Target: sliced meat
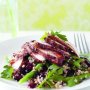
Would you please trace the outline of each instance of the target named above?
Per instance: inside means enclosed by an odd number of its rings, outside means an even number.
[[[45,50],[39,49],[39,54],[40,54],[45,57],[45,58],[53,63],[60,65],[62,65],[62,64],[65,59],[61,54],[59,54],[56,52],[48,50]]]
[[[16,70],[19,68],[23,60],[16,60],[18,61],[14,61],[16,62],[12,64],[12,67]]]
[[[65,59],[63,56],[62,54],[61,56],[61,54],[54,51],[49,48],[51,47],[47,47],[47,49],[43,48],[45,49],[42,49],[39,47],[37,45],[38,42],[34,41],[35,42],[31,42],[29,48],[30,46],[30,48],[34,55],[33,54],[32,58],[38,58],[36,57],[38,53],[38,55],[43,55],[41,56],[48,60],[56,64],[61,65],[62,63]],[[40,58],[39,61],[41,61]],[[30,55],[32,55],[31,53]],[[42,43],[42,45],[43,45],[43,44]],[[48,50],[49,49],[51,50]]]
[[[37,42],[36,43],[36,47],[42,49],[46,50],[50,50],[58,53],[62,55],[64,55],[62,56],[68,59],[70,58],[70,54],[67,52],[61,49],[54,46],[49,45]]]
[[[66,50],[72,54],[76,55],[77,56],[78,56],[75,50],[72,46],[61,39],[56,36],[50,35],[45,39],[46,42],[48,38],[61,44],[66,47]]]
[[[29,42],[26,42],[22,47],[20,51],[15,53],[13,53],[13,59],[10,61],[11,65],[15,63],[17,60],[23,60],[23,56],[24,57],[28,55],[28,51],[30,51],[26,49],[29,49],[28,44],[29,46]]]
[[[22,58],[28,54],[26,50],[27,49],[21,49],[21,51],[14,53],[13,52],[13,56],[15,60],[22,59],[24,59]]]
[[[28,59],[29,55],[28,53],[25,57],[24,55],[22,59],[18,58],[20,59],[16,60],[14,58],[14,63],[10,65],[12,65],[12,66],[15,70],[20,69],[18,68],[22,65],[23,61],[24,63],[27,62],[28,64],[29,60]]]
[[[10,62],[14,64],[16,61],[19,62],[21,62],[16,60],[23,60],[24,57],[28,55],[35,61],[33,62],[40,62],[42,63],[46,61],[46,60],[50,60],[49,61],[58,65],[62,65],[64,61],[70,58],[71,54],[77,55],[77,54],[72,46],[70,45],[66,42],[56,36],[50,35],[49,36],[45,38],[45,43],[41,43],[34,40],[29,42],[26,42],[22,47],[21,51],[17,52],[19,53],[14,53],[13,56],[14,57],[13,62]]]
[[[34,41],[29,42],[27,46],[26,48],[26,46],[24,47],[27,51],[30,56],[37,62],[42,62],[46,59],[44,57],[39,54],[38,54],[37,50],[35,46],[36,41],[32,40]]]
[[[14,79],[18,81],[25,75],[33,69],[34,64],[32,63],[30,63],[29,59],[28,61],[28,56],[25,56],[23,59],[23,60],[20,64],[19,66],[17,63],[15,63],[18,67],[18,69],[14,68],[15,69],[13,75],[13,79]],[[19,62],[21,60],[16,61]]]
[[[48,37],[48,38],[45,39],[45,42],[49,44],[53,47],[56,48],[56,47],[65,51],[67,51],[67,48],[63,45],[59,43],[56,41],[55,41]]]
[[[29,49],[29,42],[26,42],[22,47],[20,51],[15,53],[13,53],[13,57],[18,58],[22,58],[27,55],[29,50],[26,49]]]
[[[35,49],[35,48],[31,50],[32,49],[29,49],[33,47],[31,46],[30,45],[31,42],[26,42],[22,47],[21,51],[18,52],[13,54],[13,58],[10,62],[10,64],[15,66],[16,66],[16,64],[16,63],[21,61],[21,59],[22,61],[24,57],[28,55],[33,58],[36,62],[40,62],[44,60],[44,57],[39,55],[40,54],[36,53],[34,49]],[[29,46],[30,46],[30,47],[29,48]],[[41,58],[41,59],[40,60],[40,58]],[[14,65],[14,64],[15,64],[15,65]]]
[[[36,62],[44,62],[45,61],[45,57],[44,57],[38,53],[31,53],[30,55],[34,60]]]

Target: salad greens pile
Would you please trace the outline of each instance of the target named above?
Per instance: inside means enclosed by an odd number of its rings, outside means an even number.
[[[58,82],[62,81],[66,83],[66,85],[70,87],[75,86],[75,85],[80,83],[81,82],[85,79],[90,78],[90,73],[89,72],[78,75],[73,75],[67,76],[69,75],[65,76],[64,76],[63,72],[64,74],[64,67],[62,67],[64,66],[60,67],[54,64],[52,64],[52,65],[48,67],[48,71],[46,76],[40,85],[38,85],[38,88],[44,88],[45,86],[44,87],[45,84],[49,86],[49,88],[55,88],[52,82]],[[67,64],[71,65],[69,64],[73,65],[70,67],[70,70],[75,70],[75,71],[79,69],[80,70],[86,71],[84,70],[88,68],[86,68],[81,66],[80,63],[83,62],[83,59],[75,57],[72,58],[72,59],[67,62]]]
[[[89,67],[84,65],[83,63],[85,59],[85,57],[83,58],[75,56],[70,56],[72,57],[68,60],[66,60],[66,62],[61,66],[55,65],[57,64],[52,64],[52,63],[49,65],[47,65],[48,69],[47,68],[47,73],[45,77],[41,83],[36,87],[39,88],[46,88],[44,87],[51,88],[55,88],[55,85],[54,84],[58,82],[64,82],[66,85],[71,87],[76,85],[77,84],[78,84],[84,80],[85,79],[90,78],[90,72],[88,70]],[[19,81],[19,83],[23,83],[29,80],[34,77],[37,72],[41,72],[40,71],[45,64],[46,63],[38,63],[33,70],[32,70],[24,76]],[[4,68],[3,72],[1,72],[1,78],[9,79],[13,79],[13,75],[14,69],[9,65],[5,65]],[[50,33],[53,35],[54,35],[65,41],[69,41],[68,40],[65,35],[63,35],[58,32],[51,31]],[[45,36],[46,38],[48,34],[47,31],[41,38],[41,40],[44,40]],[[80,74],[77,74],[77,71],[80,70],[84,72]],[[68,74],[69,73],[65,73],[65,69],[67,72],[71,71],[73,71]],[[65,64],[67,67],[69,68],[65,68]],[[90,54],[88,55],[85,56],[90,56]]]

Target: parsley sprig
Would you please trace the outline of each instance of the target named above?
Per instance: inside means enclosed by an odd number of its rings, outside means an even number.
[[[45,38],[49,36],[47,35],[51,35],[56,36],[65,41],[68,41],[67,37],[65,36],[67,35],[64,35],[57,31],[53,31],[49,32],[45,32],[44,35],[40,38],[43,42]]]
[[[4,68],[3,72],[1,72],[1,78],[8,79],[12,79],[14,70],[11,66],[5,65]]]

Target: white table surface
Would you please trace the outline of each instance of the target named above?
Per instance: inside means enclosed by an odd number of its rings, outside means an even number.
[[[36,31],[33,32],[22,32],[18,33],[17,37],[30,36],[28,35],[35,34],[33,35],[41,34],[42,36],[43,32],[39,31],[38,32]],[[0,42],[2,42],[6,40],[11,39],[13,37],[8,33],[0,33]],[[74,40],[73,35],[75,34],[71,34],[76,32],[62,32],[66,34],[67,34],[68,37],[70,42],[72,42],[72,44],[74,44]],[[90,46],[90,32],[83,32],[85,35],[86,36],[88,45]],[[10,88],[5,87],[0,81],[0,90],[13,90]],[[88,88],[78,89],[81,90],[90,90],[90,87],[86,87]],[[80,32],[79,31],[79,33],[80,33]],[[89,48],[90,50],[90,47]]]

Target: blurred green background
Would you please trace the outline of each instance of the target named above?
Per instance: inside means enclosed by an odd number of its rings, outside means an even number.
[[[24,31],[35,30],[48,30],[56,28],[58,30],[66,30],[85,31],[90,31],[90,0],[0,0],[0,31],[5,32],[9,32],[16,33],[17,31],[21,31],[26,30]]]

